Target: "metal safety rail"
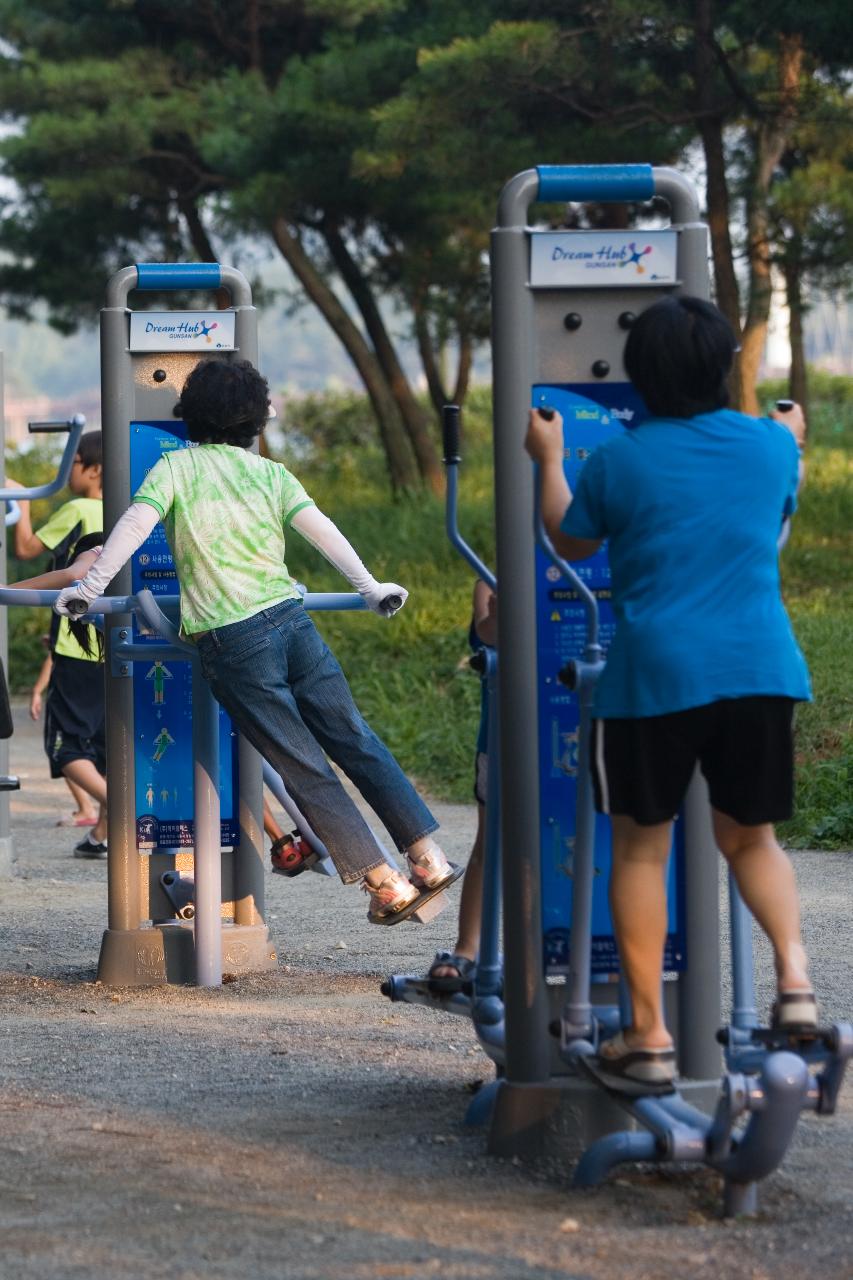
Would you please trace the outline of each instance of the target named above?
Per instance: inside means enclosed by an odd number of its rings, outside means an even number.
[[[217,778],[219,774],[219,734],[218,705],[201,672],[196,646],[183,640],[164,609],[171,612],[179,607],[179,596],[154,596],[146,589],[135,595],[102,597],[94,600],[83,620],[95,623],[106,615],[136,614],[147,629],[163,638],[161,643],[133,643],[129,628],[121,627],[109,650],[108,660],[114,669],[124,675],[135,660],[149,661],[153,658],[189,661],[192,665],[192,731],[194,806],[194,899],[192,917],[194,936],[195,977],[198,986],[214,987],[222,984],[221,863],[220,810]],[[359,595],[346,593],[308,593],[303,596],[303,605],[310,610],[363,610],[367,607]],[[59,592],[1,587],[0,607],[52,607]]]

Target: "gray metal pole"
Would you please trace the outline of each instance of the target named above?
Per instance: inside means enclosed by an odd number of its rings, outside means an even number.
[[[523,441],[530,398],[529,372],[533,367],[534,326],[532,296],[527,288],[528,246],[525,224],[527,205],[539,182],[534,171],[511,180],[501,198],[498,226],[491,235],[491,267],[493,298],[493,362],[496,546],[500,597],[511,604],[498,612],[501,738],[499,790],[504,800],[501,819],[504,914],[506,1036],[506,1075],[511,1083],[546,1081],[549,1075],[548,1005],[544,981],[539,854],[539,758],[536,729],[538,716],[536,678],[537,664],[533,478]]]
[[[199,660],[192,660],[192,734],[194,769],[194,809],[195,945],[196,981],[199,986],[214,987],[222,984],[222,943],[221,920],[222,889],[220,808],[218,785],[219,775],[219,707],[201,673]]]
[[[134,737],[133,681],[129,678],[112,676],[109,663],[110,643],[115,636],[130,637],[131,614],[105,617],[107,659],[105,663],[107,764],[109,783],[108,828],[108,929],[118,931],[137,930],[141,919],[140,877],[135,828]],[[123,298],[101,311],[101,377],[102,429],[104,464],[104,532],[108,535],[126,508],[130,492],[130,445],[127,424],[133,417],[134,386],[124,356],[128,342],[128,317],[125,288]],[[128,563],[111,583],[110,594],[131,595],[131,567]],[[107,290],[108,304],[117,291],[117,277],[136,276],[135,268],[126,268],[110,281]]]

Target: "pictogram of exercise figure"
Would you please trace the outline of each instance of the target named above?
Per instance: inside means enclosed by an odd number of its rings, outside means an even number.
[[[159,660],[155,660],[145,677],[146,680],[153,680],[154,690],[154,705],[164,704],[164,680],[174,678],[168,668]]]
[[[154,745],[156,749],[153,758],[153,762],[158,762],[163,756],[170,745],[174,745],[175,740],[171,736],[165,726],[157,736],[154,741]]]

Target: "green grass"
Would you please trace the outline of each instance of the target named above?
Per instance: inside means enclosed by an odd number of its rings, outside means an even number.
[[[358,397],[327,397],[292,403],[287,412],[289,448],[283,453],[316,499],[346,533],[376,577],[402,582],[413,593],[403,612],[388,625],[369,614],[314,615],[346,671],[360,706],[408,771],[436,798],[461,801],[470,799],[472,750],[479,706],[479,681],[466,667],[473,574],[446,542],[442,502],[426,495],[392,502],[369,414]],[[815,701],[799,709],[797,727],[798,811],[780,833],[790,845],[829,848],[853,847],[851,692],[853,688],[853,589],[847,541],[853,522],[850,443],[853,424],[853,379],[821,377],[815,379],[807,481],[782,566],[786,602],[813,676]],[[466,407],[460,487],[460,528],[485,562],[494,564],[489,398],[477,389]],[[47,627],[44,612],[19,610],[11,620],[10,663],[12,688],[27,689],[42,660],[37,638]],[[298,537],[289,539],[288,562],[291,570],[314,590],[341,590],[340,576]],[[783,388],[770,384],[760,389],[763,401],[781,394]],[[49,466],[29,455],[27,469]],[[27,564],[15,577],[37,571]],[[16,478],[31,478],[13,465]]]

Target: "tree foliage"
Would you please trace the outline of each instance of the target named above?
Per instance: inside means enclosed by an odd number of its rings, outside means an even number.
[[[129,260],[215,258],[248,235],[268,237],[344,347],[368,391],[395,489],[440,484],[434,427],[404,370],[391,324],[416,340],[433,406],[465,395],[474,348],[488,335],[487,238],[499,189],[513,173],[537,163],[643,161],[672,164],[697,137],[704,147],[718,300],[744,335],[745,403],[769,305],[770,271],[798,254],[798,276],[824,281],[849,242],[848,159],[827,152],[826,111],[841,121],[850,105],[839,52],[849,16],[836,0],[817,0],[806,14],[790,0],[758,15],[741,0],[651,0],[641,9],[626,0],[478,0],[463,6],[449,0],[53,0],[0,0],[6,54],[0,65],[0,94],[10,131],[0,144],[3,172],[16,183],[0,217],[0,295],[13,314],[29,314],[37,300],[47,301],[54,324],[67,329],[96,310],[105,278]],[[805,192],[820,181],[824,195],[807,209]],[[559,223],[564,209],[540,211]],[[740,209],[743,235],[731,235]],[[633,210],[608,211],[628,221]]]

